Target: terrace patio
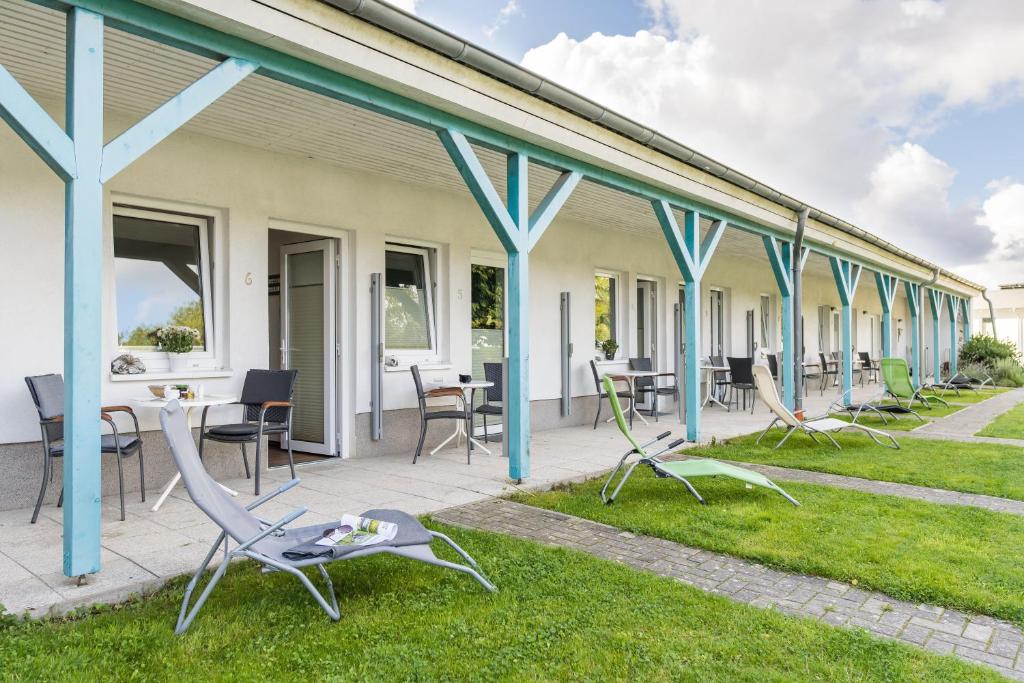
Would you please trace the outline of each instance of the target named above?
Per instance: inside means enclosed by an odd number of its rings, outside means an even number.
[[[81,586],[61,571],[62,510],[51,504],[43,505],[38,523],[30,526],[31,508],[0,512],[0,603],[11,613],[59,614],[87,604],[113,602],[154,589],[170,578],[195,570],[219,531],[189,499],[180,484],[160,510],[151,512],[156,490],[141,504],[134,494],[127,497],[127,520],[121,523],[117,496],[105,497],[103,506],[102,569]],[[492,456],[477,451],[468,467],[463,449],[450,447],[411,466],[411,454],[330,460],[297,466],[301,484],[265,506],[267,516],[274,517],[302,505],[311,510],[300,519],[305,524],[330,521],[345,513],[358,513],[378,507],[397,508],[412,514],[421,514],[515,492],[518,488],[508,478],[506,459],[501,456],[501,443],[491,443]],[[613,424],[602,424],[596,431],[587,425],[534,432],[531,444],[533,468],[529,489],[546,489],[561,483],[585,479],[609,470],[626,450],[625,442]],[[702,413],[708,438],[724,439],[761,430],[772,418],[760,403],[753,412],[709,408]],[[648,438],[671,429],[677,437],[684,431],[672,415],[663,415],[660,422],[645,425],[637,419],[634,429],[639,436]],[[834,389],[819,397],[814,391],[804,402],[809,415],[823,412],[837,396]],[[241,492],[240,501],[251,499],[252,483],[237,477],[222,482]],[[266,490],[289,479],[287,468],[276,468],[265,475]],[[858,398],[876,395],[876,386],[855,389]]]

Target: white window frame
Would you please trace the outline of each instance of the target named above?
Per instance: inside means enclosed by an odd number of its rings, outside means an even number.
[[[775,311],[774,298],[770,294],[762,292],[758,296],[758,318],[759,338],[758,336],[759,349],[764,353],[769,353],[778,344],[773,334],[773,330],[775,317]],[[763,308],[765,300],[767,300],[767,311]]]
[[[623,280],[621,274],[614,271],[602,269],[596,269],[593,276],[596,280],[597,277],[604,277],[608,278],[614,282],[614,295],[612,298],[610,310],[612,315],[612,338],[619,344],[619,351],[622,351],[624,346],[621,333],[621,318],[620,313],[621,307],[622,289],[621,284]],[[595,340],[595,351],[602,350]],[[596,313],[593,328],[596,328]],[[596,289],[596,282],[592,284]]]
[[[150,202],[126,203],[115,198],[111,210],[111,231],[110,270],[112,274],[113,318],[112,341],[114,348],[121,349],[118,338],[119,328],[117,305],[117,285],[115,273],[113,239],[113,222],[115,215],[197,226],[199,230],[200,254],[200,275],[203,292],[202,297],[203,306],[205,350],[192,352],[189,357],[196,365],[195,369],[212,369],[218,366],[218,330],[216,325],[214,280],[213,275],[214,265],[212,255],[211,240],[215,231],[216,217],[213,213],[207,214],[178,210]],[[169,371],[169,362],[166,352],[158,350],[140,350],[123,347],[145,362],[148,373]]]
[[[408,253],[418,255],[423,258],[425,276],[429,282],[426,288],[426,301],[427,305],[429,349],[392,349],[388,347],[385,324],[383,328],[385,355],[396,359],[401,366],[414,365],[421,361],[436,362],[440,359],[439,342],[439,325],[435,299],[438,292],[438,247],[418,242],[414,243],[400,238],[389,238],[385,243],[385,252],[384,256],[385,266],[384,285],[386,289],[386,264],[387,252]]]

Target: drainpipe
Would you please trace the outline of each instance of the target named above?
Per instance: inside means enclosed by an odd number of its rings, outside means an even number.
[[[987,289],[982,291],[982,296],[983,300],[988,304],[990,314],[990,318],[992,329],[992,335],[994,339],[996,336],[996,331],[994,309],[993,303],[988,296]]]
[[[795,413],[799,416],[802,412],[803,382],[803,362],[802,287],[802,244],[807,219],[809,215],[809,208],[805,207],[797,213],[797,226],[793,249],[791,256],[792,281],[793,339],[792,362],[794,366],[794,403]]]

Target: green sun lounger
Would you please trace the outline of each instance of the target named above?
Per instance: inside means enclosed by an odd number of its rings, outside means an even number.
[[[903,405],[902,401],[906,401],[906,407],[911,409],[915,400],[919,402],[926,408],[931,408],[931,401],[937,401],[942,404],[948,406],[947,402],[937,396],[929,397],[922,396],[920,389],[915,389],[911,381],[909,370],[906,360],[902,358],[882,358],[881,363],[881,369],[886,390],[896,401],[898,405]]]
[[[664,432],[654,439],[644,444],[639,443],[630,430],[610,378],[605,376],[602,381],[610,401],[617,426],[632,447],[622,458],[609,476],[600,494],[603,502],[609,505],[613,502],[637,466],[645,465],[651,468],[657,477],[677,479],[701,504],[706,503],[688,479],[704,476],[721,476],[739,480],[750,486],[757,486],[776,491],[794,505],[800,504],[783,490],[762,474],[709,458],[694,458],[678,461],[664,461],[660,457],[684,443],[685,439],[675,440],[651,455],[646,449],[671,436],[671,432]],[[625,470],[610,496],[607,492],[617,477]],[[640,459],[627,466],[627,462],[634,454]]]

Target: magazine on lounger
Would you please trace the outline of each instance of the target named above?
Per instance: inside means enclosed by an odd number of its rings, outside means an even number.
[[[325,530],[322,537],[316,541],[316,545],[331,547],[336,546],[369,546],[393,540],[397,536],[398,527],[395,523],[372,519],[348,514],[341,516],[340,526]]]

